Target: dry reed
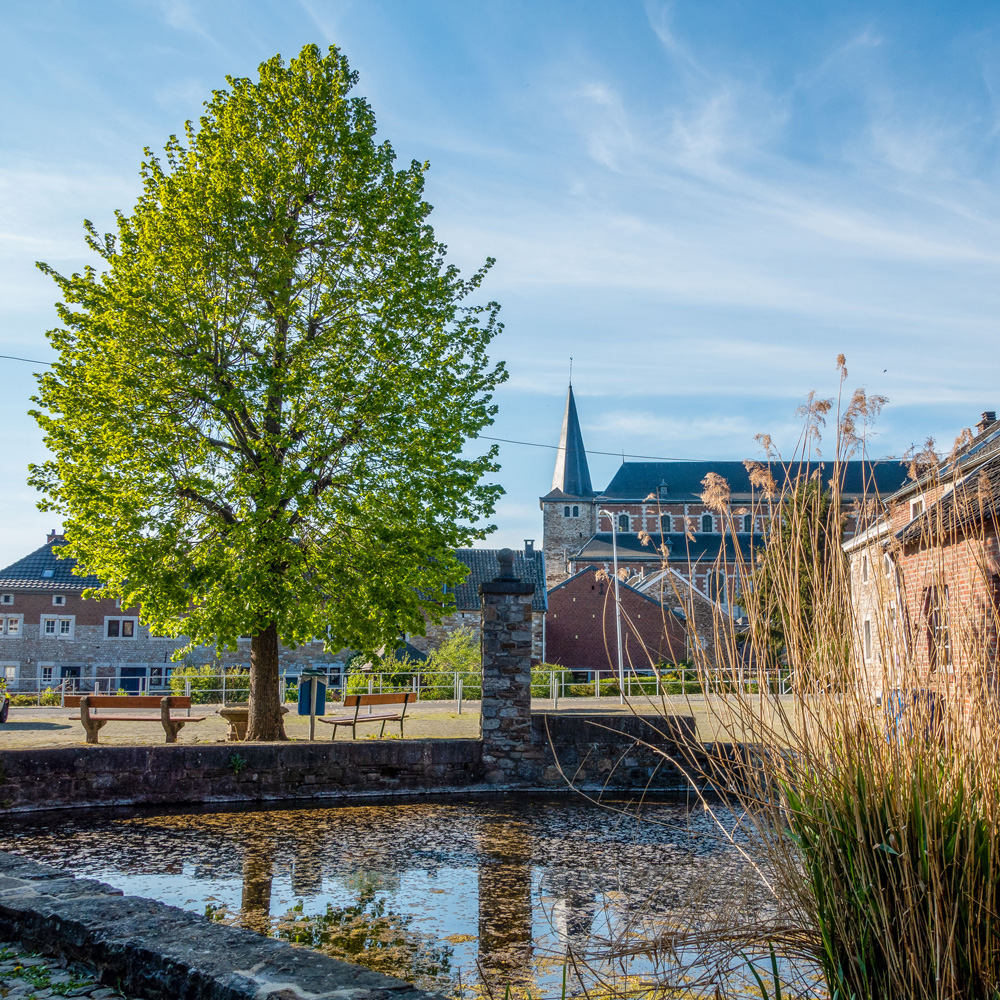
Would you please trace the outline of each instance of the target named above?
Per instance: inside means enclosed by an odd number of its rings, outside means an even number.
[[[747,465],[755,492],[745,509],[767,522],[766,549],[721,570],[740,577],[747,626],[719,608],[713,635],[700,637],[689,646],[705,691],[728,675],[726,698],[707,699],[723,740],[679,748],[676,762],[686,766],[706,808],[718,812],[720,836],[729,839],[768,903],[748,902],[747,887],[713,886],[710,899],[655,926],[637,923],[609,946],[618,955],[644,954],[659,970],[645,987],[662,996],[696,987],[706,996],[746,993],[748,963],[780,971],[786,995],[825,995],[834,1000],[977,1000],[1000,997],[1000,711],[997,698],[999,561],[994,462],[969,455],[970,435],[960,438],[952,455],[940,460],[931,443],[908,460],[918,508],[892,509],[873,491],[851,506],[843,498],[845,461],[864,456],[870,426],[885,401],[858,391],[832,401],[811,396],[802,411],[804,429],[793,459],[784,463],[766,437],[767,461]],[[730,532],[736,511],[727,484],[715,477],[706,482],[705,503],[721,513]],[[834,457],[818,455],[828,419],[834,423]],[[772,690],[776,668],[791,673],[791,696]],[[673,599],[693,612],[694,593],[680,586]],[[766,995],[770,976],[762,974],[758,984]],[[848,375],[840,357],[841,387]],[[818,970],[824,989],[809,977]]]

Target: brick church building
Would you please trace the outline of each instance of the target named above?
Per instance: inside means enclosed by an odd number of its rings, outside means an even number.
[[[709,605],[726,614],[742,615],[739,600],[742,584],[736,567],[753,565],[755,547],[763,544],[765,527],[760,516],[745,512],[760,496],[743,461],[624,462],[604,489],[593,489],[573,387],[569,386],[551,490],[540,498],[547,583],[552,607],[564,599],[555,590],[591,567],[613,574],[613,540],[617,548],[619,571],[633,589],[662,603],[663,634],[646,640],[647,650],[662,646],[675,626],[669,614],[679,604]],[[840,464],[845,504],[895,493],[906,481],[906,469],[897,460],[851,461]],[[826,480],[833,473],[833,463],[763,463],[780,490],[818,472]],[[730,512],[722,515],[703,501],[704,479],[713,473],[723,478],[730,488]],[[564,649],[568,641],[551,615],[548,624],[548,649]],[[603,632],[590,643],[594,648],[604,646]],[[696,628],[703,642],[707,625]]]

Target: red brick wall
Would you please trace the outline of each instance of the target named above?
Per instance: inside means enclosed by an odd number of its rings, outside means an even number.
[[[24,625],[38,625],[42,615],[75,616],[76,624],[89,626],[104,625],[105,616],[138,616],[138,609],[119,609],[114,600],[85,600],[77,593],[66,591],[61,593],[65,598],[65,605],[53,605],[53,596],[61,592],[32,593],[4,591],[13,595],[13,604],[0,604],[0,614],[24,615]]]
[[[587,569],[549,593],[549,610],[547,619],[546,660],[551,663],[579,669],[612,669],[617,667],[617,653],[613,581],[599,578],[596,570]],[[646,669],[653,663],[663,660],[674,661],[685,657],[685,628],[679,621],[657,603],[622,585],[621,592],[623,649],[626,668]]]

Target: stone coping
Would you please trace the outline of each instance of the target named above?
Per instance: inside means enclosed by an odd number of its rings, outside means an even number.
[[[123,992],[156,1000],[390,1000],[434,1000],[438,995],[422,991],[405,982],[246,930],[216,923],[199,915],[142,897],[128,896],[99,881],[74,877],[65,871],[0,851],[0,938],[17,938],[25,947],[95,967],[104,983],[117,985]]]

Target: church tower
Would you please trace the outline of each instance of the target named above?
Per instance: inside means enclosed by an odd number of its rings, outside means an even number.
[[[569,557],[580,549],[593,535],[596,529],[596,508],[586,452],[583,441],[572,384],[569,384],[560,440],[552,483],[551,491],[539,499],[543,514],[543,544],[546,560],[546,588],[550,589],[570,576]]]

